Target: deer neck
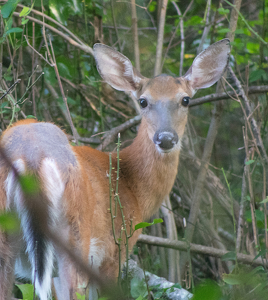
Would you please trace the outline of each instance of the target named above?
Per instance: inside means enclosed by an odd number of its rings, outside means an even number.
[[[149,139],[146,128],[146,124],[142,122],[137,136],[131,145],[120,152],[120,157],[121,161],[120,164],[121,171],[129,187],[132,191],[136,198],[140,209],[143,214],[143,219],[147,219],[157,211],[164,199],[164,197],[170,193],[176,177],[179,160],[179,150],[175,150],[169,153],[161,153],[156,149],[155,145],[151,139]]]

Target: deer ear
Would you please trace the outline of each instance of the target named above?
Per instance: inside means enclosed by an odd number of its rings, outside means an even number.
[[[227,66],[229,58],[230,50],[230,43],[229,39],[224,39],[213,44],[203,51],[195,58],[191,67],[184,76],[185,78],[189,80],[191,85],[194,90],[210,87],[220,79]]]
[[[96,61],[98,71],[101,77],[114,88],[121,91],[135,91],[139,88],[139,84],[142,78],[144,78],[132,65],[129,59],[122,54],[116,51],[110,47],[103,44],[95,44],[93,48],[94,57]]]

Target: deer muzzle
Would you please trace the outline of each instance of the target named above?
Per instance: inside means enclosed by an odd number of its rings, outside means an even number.
[[[162,150],[164,151],[168,151],[172,149],[178,142],[179,139],[177,134],[174,130],[170,129],[172,130],[159,131],[161,130],[156,131],[156,132],[153,138],[154,143]]]

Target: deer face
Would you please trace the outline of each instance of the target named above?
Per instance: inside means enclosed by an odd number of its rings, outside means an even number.
[[[96,60],[98,70],[103,79],[117,90],[126,91],[130,91],[139,103],[143,120],[146,125],[148,136],[154,143],[158,151],[165,153],[180,149],[180,142],[184,131],[187,118],[188,106],[190,99],[198,89],[209,87],[219,80],[227,65],[230,51],[230,42],[227,38],[212,45],[198,55],[195,59],[192,65],[184,77],[176,78],[163,74],[154,78],[150,79],[143,77],[132,65],[128,58],[109,47],[101,44],[94,44],[94,56]]]
[[[138,100],[140,107],[140,112],[144,119],[147,125],[147,132],[149,137],[155,144],[158,151],[165,153],[175,150],[179,150],[181,145],[181,140],[187,120],[188,106],[192,92],[188,85],[188,81],[183,78],[176,78],[166,75],[161,75],[151,79],[146,79],[141,82],[142,86],[141,91],[137,95]]]

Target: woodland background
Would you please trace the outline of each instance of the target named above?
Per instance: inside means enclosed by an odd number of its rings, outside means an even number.
[[[178,174],[173,190],[155,217],[163,218],[164,222],[146,229],[133,253],[133,257],[140,262],[142,267],[179,284],[194,294],[194,299],[268,299],[267,261],[268,257],[267,207],[268,177],[268,134],[267,130],[268,114],[267,94],[268,90],[268,0],[247,1],[205,0],[186,1],[146,0],[117,1],[113,0],[48,0],[24,1],[11,0],[1,1],[0,70],[0,129],[4,130],[16,120],[33,116],[39,120],[53,122],[65,130],[73,143],[84,144],[108,151],[115,150],[117,133],[121,131],[122,147],[128,145],[135,136],[139,123],[138,106],[128,95],[116,91],[101,81],[96,68],[91,48],[96,41],[114,47],[128,57],[144,76],[150,77],[163,73],[176,76],[185,74],[197,54],[211,44],[227,36],[231,39],[232,49],[229,66],[224,80],[208,89],[200,90],[192,101],[180,161]],[[154,299],[166,299],[165,290],[154,293]],[[146,290],[138,299],[147,299]],[[0,217],[0,223],[4,228],[4,222]]]

